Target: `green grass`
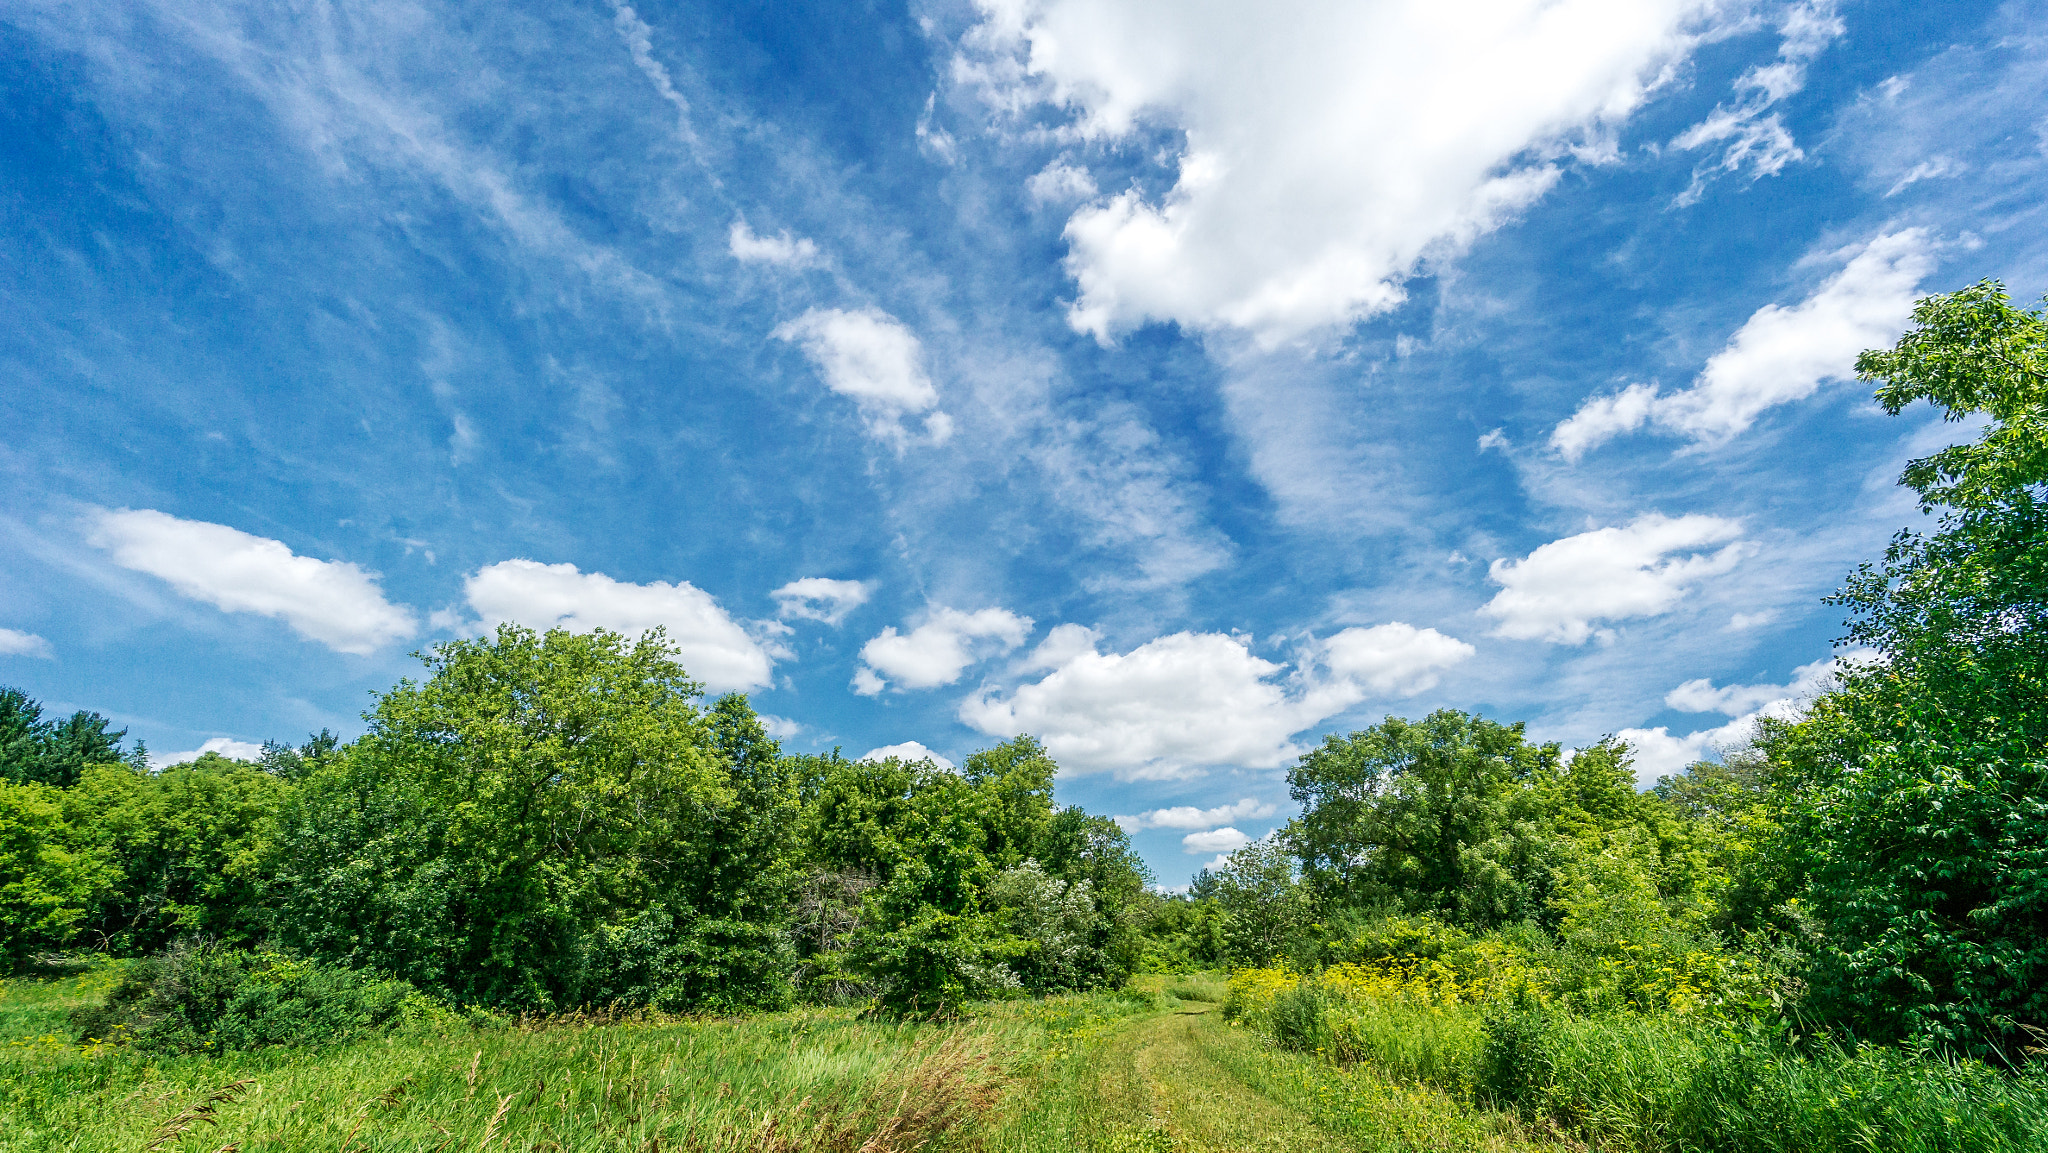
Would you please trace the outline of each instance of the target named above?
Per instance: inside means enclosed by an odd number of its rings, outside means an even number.
[[[1493,1109],[1482,1082],[1488,1056],[1479,1011],[1390,1003],[1359,1009],[1332,1029],[1353,1059],[1283,1051],[1217,1010],[1224,986],[1214,974],[1142,978],[1124,992],[991,1004],[966,1021],[927,1025],[865,1020],[849,1009],[817,1009],[736,1019],[559,1019],[479,1030],[456,1026],[345,1044],[171,1058],[70,1044],[65,1016],[113,983],[104,969],[65,979],[0,983],[0,1153],[75,1151],[272,1153],[722,1151],[972,1149],[998,1153],[1310,1153],[1578,1149],[1780,1153],[1819,1149],[1991,1153],[2048,1148],[2048,1080],[1883,1048],[1806,1057],[1702,1023],[1624,1014],[1543,1017],[1530,1037],[1523,1090]]]
[[[1385,1134],[1401,1135],[1390,1148],[1451,1148],[1486,1140],[1513,1142],[1520,1131],[1561,1132],[1594,1148],[1652,1153],[1787,1153],[1818,1149],[1905,1153],[1990,1153],[2048,1149],[2048,1066],[2012,1074],[1972,1061],[1882,1047],[1796,1050],[1777,1038],[1750,1035],[1727,1021],[1621,1011],[1593,1014],[1534,1012],[1502,1017],[1490,1038],[1486,1011],[1475,1005],[1432,1006],[1402,997],[1364,1000],[1317,998],[1311,988],[1283,995],[1247,1022],[1264,1041],[1285,1039],[1323,1059],[1321,1072],[1290,1065],[1268,1048],[1225,1061],[1237,1076],[1288,1097],[1368,1148]],[[1410,1118],[1442,1119],[1436,1128],[1413,1128]]]
[[[728,1020],[633,1019],[609,1021],[565,1019],[481,1031],[459,1028],[330,1046],[155,1059],[129,1049],[83,1050],[67,1042],[62,1016],[95,994],[89,983],[13,982],[0,991],[0,1018],[10,1030],[0,1047],[0,1152],[141,1150],[162,1138],[162,1150],[316,1151],[542,1149],[567,1153],[667,1149],[946,1149],[999,1113],[1006,1088],[1025,1084],[1040,1067],[1065,1061],[1117,1020],[1153,1012],[1153,996],[1100,995],[992,1005],[974,1019],[948,1025],[861,1020],[851,1009],[823,1009]]]
[[[1430,1084],[1463,1096],[1469,1094],[1477,1079],[1487,1042],[1480,1013],[1468,1006],[1429,1005],[1407,998],[1393,998],[1349,1006],[1331,1022],[1331,1045],[1340,1063],[1367,1062],[1381,1074],[1404,1084]]]

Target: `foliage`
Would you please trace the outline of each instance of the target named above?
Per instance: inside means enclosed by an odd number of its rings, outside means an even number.
[[[66,816],[63,791],[44,784],[0,782],[0,968],[10,972],[39,950],[63,948],[73,943],[86,920],[119,875],[116,868]]]
[[[1848,639],[1876,650],[1877,662],[1840,671],[1840,685],[1798,722],[1768,725],[1758,744],[1769,756],[1786,809],[1788,853],[1825,934],[1812,975],[1812,1011],[1871,1038],[1910,1038],[2009,1061],[2048,1028],[2048,684],[2048,505],[2048,330],[2040,313],[2015,309],[1994,281],[1926,299],[1915,309],[1915,325],[1892,350],[1864,353],[1857,370],[1883,382],[1877,398],[1894,415],[1921,398],[1939,406],[1950,421],[1978,413],[1990,419],[1976,440],[1910,463],[1902,479],[1940,519],[1933,533],[1901,532],[1879,566],[1864,566],[1833,599],[1851,613]]]
[[[241,1050],[273,1045],[332,1043],[380,1032],[441,1012],[406,982],[382,979],[361,971],[319,964],[273,952],[187,947],[136,962],[102,1002],[74,1012],[71,1025],[81,1039],[102,1044],[131,1044],[147,1052],[172,1054]]]
[[[989,886],[988,897],[996,912],[998,929],[1016,939],[1020,946],[1007,962],[1026,990],[1036,994],[1085,988],[1103,966],[1093,939],[1097,921],[1097,910],[1090,880],[1062,881],[1031,859],[998,875]]]
[[[67,788],[76,782],[85,765],[123,760],[120,744],[126,730],[109,732],[109,720],[97,713],[81,710],[66,718],[44,718],[41,704],[17,688],[0,686],[0,782],[38,783]]]
[[[799,935],[809,981],[868,987],[883,1011],[922,1015],[955,1013],[966,1000],[1024,989],[1041,992],[1119,984],[1135,970],[1143,944],[1133,907],[1143,898],[1146,873],[1115,823],[1052,804],[1055,765],[1031,737],[1021,737],[968,757],[957,774],[927,762],[852,762],[836,756],[797,758],[799,787],[805,799],[801,837],[811,877],[803,920],[813,929]],[[857,887],[858,908],[847,904]]]
[[[130,954],[159,951],[179,936],[195,936],[226,944],[251,944],[265,935],[264,874],[271,825],[291,786],[251,764],[208,752],[192,762],[149,772],[124,764],[91,765],[63,799],[68,819],[94,843],[104,859],[118,863],[119,875],[98,900],[85,927],[94,946]]]
[[[749,805],[777,805],[775,786],[759,782],[744,718],[732,718],[724,734],[692,703],[698,692],[658,629],[633,643],[613,633],[534,632],[507,625],[482,640],[448,642],[426,658],[432,674],[425,683],[402,682],[377,702],[367,735],[301,785],[280,813],[275,851],[276,924],[282,944],[339,964],[382,970],[461,1002],[536,1008],[567,1007],[631,981],[591,968],[604,957],[619,958],[620,933],[643,940],[653,923],[625,926],[657,905],[674,918],[732,919],[758,891],[749,869],[779,877],[776,861],[748,859],[763,846]],[[735,988],[747,987],[759,949],[748,947],[708,961],[725,967]]]
[[[1522,784],[1558,760],[1558,747],[1528,745],[1521,725],[1506,725],[1442,709],[1417,723],[1391,716],[1374,728],[1345,737],[1331,736],[1289,770],[1290,792],[1305,811],[1288,830],[1290,848],[1299,856],[1306,881],[1318,895],[1358,907],[1392,900],[1414,911],[1455,909],[1470,872],[1466,847],[1486,843],[1507,829],[1510,800]]]
[[[1234,853],[1208,880],[1211,897],[1223,913],[1224,954],[1233,965],[1265,965],[1283,957],[1312,919],[1311,893],[1295,876],[1294,860],[1277,840],[1256,841]]]

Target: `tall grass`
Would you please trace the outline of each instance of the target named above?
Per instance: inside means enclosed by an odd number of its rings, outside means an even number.
[[[922,1024],[864,1020],[850,1009],[823,1009],[737,1019],[553,1018],[484,1029],[460,1026],[317,1046],[282,1046],[221,1054],[167,1055],[126,1047],[80,1047],[46,1029],[98,992],[41,982],[8,987],[0,1003],[33,1030],[0,1042],[0,1153],[115,1150],[210,1151],[233,1145],[242,1153],[549,1150],[553,1153],[650,1153],[654,1150],[854,1151],[945,1150],[968,1142],[1020,1075],[1076,1049],[1078,1041],[1150,1006],[1150,998],[1095,995],[996,1005],[967,1023]]]
[[[1447,998],[1394,981],[1379,984],[1266,970],[1233,975],[1230,1012],[1280,1047],[1319,1053],[1340,1068],[1353,1065],[1400,1084],[1431,1087],[1470,1108],[1506,1110],[1532,1125],[1554,1127],[1601,1148],[1684,1153],[1770,1153],[1809,1150],[1965,1153],[2048,1149],[2048,1067],[2005,1073],[1975,1061],[1884,1047],[1793,1046],[1769,1034],[1701,1015],[1626,1012],[1570,1013],[1532,1001]]]

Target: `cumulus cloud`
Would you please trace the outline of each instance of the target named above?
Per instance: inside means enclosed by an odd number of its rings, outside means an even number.
[[[687,582],[630,584],[596,572],[584,574],[574,564],[545,564],[527,559],[512,559],[483,567],[464,581],[465,599],[487,627],[511,621],[535,629],[561,628],[584,633],[600,628],[635,636],[659,625],[665,628],[684,668],[712,692],[743,691],[770,686],[774,659],[788,654],[778,646],[755,638],[723,609],[711,595]]]
[[[182,594],[229,612],[245,612],[282,619],[297,633],[339,652],[362,655],[415,634],[418,626],[412,610],[386,601],[376,576],[349,562],[321,560],[297,555],[283,543],[212,523],[179,519],[157,510],[98,510],[89,519],[89,542],[108,551],[119,566],[160,578]]]
[[[1419,629],[1400,621],[1368,628],[1348,628],[1331,637],[1323,646],[1322,660],[1336,682],[1363,686],[1378,695],[1411,696],[1437,686],[1441,673],[1471,657],[1476,651],[1472,645],[1429,628]]]
[[[1095,181],[1086,169],[1070,165],[1063,159],[1056,159],[1027,181],[1027,190],[1032,200],[1039,203],[1062,203],[1093,198],[1098,191]]]
[[[924,435],[934,444],[950,438],[952,419],[936,407],[939,396],[924,368],[921,342],[907,327],[884,311],[870,308],[856,311],[813,309],[778,327],[771,334],[778,339],[799,344],[830,390],[853,399],[862,414],[869,434],[902,449],[912,439],[903,422],[906,417],[924,412]]]
[[[1493,0],[1477,9],[1422,0],[1282,0],[1266,5],[1184,5],[1152,0],[977,0],[985,19],[965,40],[953,72],[1006,117],[1047,103],[1068,113],[1067,138],[1149,148],[1160,129],[1182,141],[1175,183],[1161,196],[1134,187],[1084,203],[1067,221],[1067,269],[1080,288],[1069,317],[1074,327],[1103,339],[1150,321],[1175,322],[1194,329],[1248,331],[1269,345],[1391,308],[1403,299],[1402,283],[1425,258],[1458,249],[1513,217],[1556,183],[1564,155],[1611,156],[1610,137],[1693,42],[1693,30],[1715,6],[1711,0]]]
[[[913,740],[872,749],[857,760],[871,762],[879,762],[892,757],[905,762],[931,761],[942,769],[950,771],[956,767],[952,761],[934,752],[919,742]]]
[[[734,258],[744,263],[762,263],[793,270],[820,265],[823,261],[816,244],[808,238],[793,237],[786,229],[773,236],[759,236],[742,220],[733,222],[729,234],[729,251]]]
[[[1679,736],[1671,733],[1668,726],[1624,729],[1615,735],[1631,745],[1638,782],[1644,785],[1749,740],[1760,717],[1793,718],[1812,698],[1833,687],[1835,676],[1840,667],[1865,665],[1877,658],[1873,650],[1857,649],[1797,667],[1787,684],[1734,685],[1716,688],[1709,679],[1688,680],[1666,695],[1666,706],[1693,713],[1718,712],[1734,718],[1723,724]]]
[[[1479,611],[1498,620],[1493,635],[1579,645],[1594,637],[1609,639],[1613,632],[1594,623],[1657,616],[1673,609],[1698,580],[1730,571],[1748,550],[1737,521],[1698,514],[1672,518],[1649,513],[1624,526],[1598,529],[1544,544],[1520,560],[1496,559],[1489,568],[1489,578],[1503,589]]]
[[[854,609],[868,600],[872,590],[865,582],[816,577],[794,580],[770,593],[778,603],[778,616],[787,619],[812,620],[836,626]]]
[[[54,652],[48,641],[39,635],[9,628],[0,628],[0,655],[26,656],[54,660]]]
[[[1126,653],[1102,653],[1093,631],[1067,624],[1055,630],[1025,664],[1028,669],[1049,669],[1045,676],[1008,692],[984,691],[961,703],[959,718],[980,732],[1006,737],[1025,732],[1036,733],[1063,767],[1078,773],[1112,771],[1125,778],[1174,780],[1213,764],[1273,769],[1300,753],[1291,736],[1372,696],[1418,692],[1435,683],[1436,673],[1471,656],[1471,647],[1434,631],[1400,624],[1345,630],[1325,643],[1308,642],[1290,676],[1287,667],[1252,654],[1247,638],[1216,633],[1178,633],[1154,639]]]
[[[1251,843],[1253,838],[1231,826],[1208,831],[1191,833],[1181,839],[1186,853],[1193,854],[1229,854]]]
[[[1733,83],[1742,98],[1732,105],[1720,104],[1705,119],[1671,141],[1673,148],[1689,151],[1726,143],[1718,159],[1696,168],[1690,186],[1675,199],[1680,207],[1700,201],[1713,173],[1751,170],[1752,180],[1774,175],[1805,156],[1773,107],[1804,88],[1806,63],[1843,35],[1847,28],[1836,10],[1835,0],[1808,0],[1789,9],[1781,26],[1781,45],[1777,61],[1750,69]]]
[[[794,720],[771,714],[761,713],[756,715],[765,732],[771,737],[779,741],[792,739],[805,731],[806,726]]]
[[[1666,432],[1711,445],[1743,432],[1767,409],[1809,397],[1826,381],[1852,378],[1855,358],[1862,350],[1891,344],[1908,323],[1919,283],[1935,268],[1935,246],[1924,228],[1912,228],[1878,236],[1850,254],[1843,267],[1802,303],[1789,308],[1770,303],[1756,311],[1708,363],[1692,386],[1666,395],[1653,385],[1635,384],[1613,395],[1591,399],[1553,431],[1550,444],[1570,461],[1614,437],[1652,423]]]
[[[1034,621],[997,607],[969,613],[942,606],[928,610],[922,623],[906,634],[890,625],[863,646],[860,655],[865,665],[855,673],[854,689],[863,695],[873,695],[892,683],[899,689],[925,689],[956,682],[970,665],[991,655],[1013,651],[1027,640]]]
[[[166,766],[189,763],[208,753],[214,753],[230,759],[253,762],[259,760],[263,752],[262,745],[228,738],[212,738],[205,741],[196,749],[159,756],[152,754],[151,760],[155,765]]]
[[[1277,810],[1275,805],[1252,798],[1243,798],[1231,804],[1205,809],[1194,806],[1180,806],[1153,810],[1133,816],[1120,815],[1113,818],[1126,832],[1135,832],[1157,828],[1190,829],[1205,829],[1240,820],[1259,819],[1272,816]]]

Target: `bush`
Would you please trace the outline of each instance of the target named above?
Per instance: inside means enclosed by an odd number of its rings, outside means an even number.
[[[596,933],[587,987],[590,1000],[598,1004],[647,1005],[664,1012],[704,1011],[719,1012],[787,1008],[795,998],[789,979],[794,951],[786,935],[772,925],[702,918],[681,923],[663,906],[656,904],[624,924],[600,927]]]
[[[319,964],[275,952],[186,947],[135,963],[102,1004],[74,1011],[71,1024],[81,1041],[131,1043],[148,1052],[173,1053],[239,1050],[275,1045],[336,1042],[390,1030],[410,1021],[447,1016],[446,1012],[407,983],[356,970]]]
[[[873,1008],[886,1015],[914,1018],[945,1018],[958,1016],[968,1001],[1014,994],[1022,988],[1015,974],[991,952],[996,942],[984,918],[952,915],[927,908],[908,924],[893,931],[863,932],[852,949],[857,966],[877,980],[881,989]]]

